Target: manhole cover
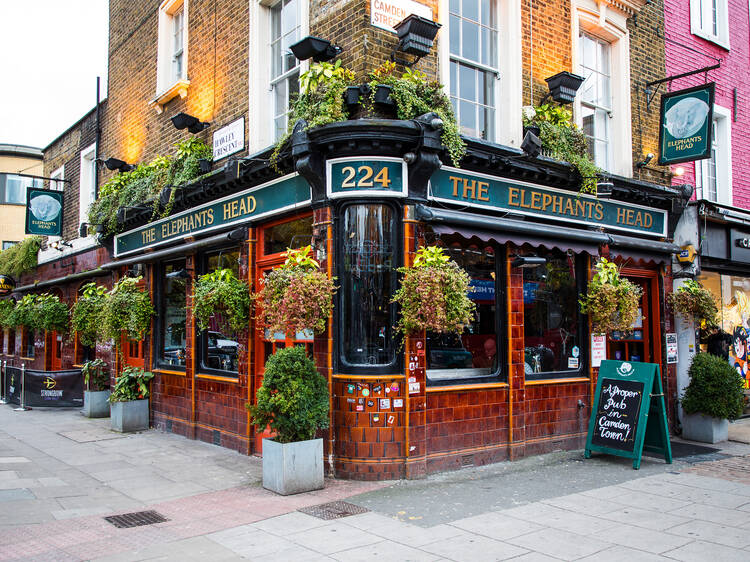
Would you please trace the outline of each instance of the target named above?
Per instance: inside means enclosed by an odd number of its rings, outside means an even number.
[[[329,503],[312,506],[298,509],[298,511],[324,520],[331,520],[364,513],[370,510],[344,501],[335,501]]]
[[[154,524],[169,521],[167,519],[156,511],[151,510],[149,511],[144,511],[104,517],[104,519],[118,528],[129,528]]]

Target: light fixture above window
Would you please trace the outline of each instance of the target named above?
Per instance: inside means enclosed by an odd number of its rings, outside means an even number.
[[[547,261],[545,257],[529,256],[515,256],[511,262],[511,266],[515,268],[519,268],[523,269],[528,268],[536,268],[541,266],[546,265]]]
[[[573,74],[567,71],[563,71],[555,75],[549,77],[544,80],[548,83],[549,93],[545,95],[540,104],[543,104],[549,96],[555,101],[562,104],[573,103],[577,92],[585,78],[581,76]]]
[[[415,14],[411,14],[401,21],[393,26],[397,33],[399,42],[390,57],[391,61],[410,67],[417,63],[421,58],[427,55],[431,51],[435,37],[441,25],[433,21]],[[415,56],[415,60],[410,62],[396,57],[397,51]]]
[[[120,172],[127,172],[133,170],[135,166],[127,163],[123,160],[112,157],[103,161],[104,165],[110,170],[116,170]]]
[[[316,62],[324,62],[332,59],[342,52],[342,48],[336,45],[332,45],[331,41],[321,38],[313,36],[308,36],[289,47],[296,58],[301,61],[311,58]]]
[[[211,125],[209,122],[201,122],[198,118],[183,112],[181,112],[170,118],[175,128],[179,130],[186,129],[191,133],[195,134],[200,132]]]

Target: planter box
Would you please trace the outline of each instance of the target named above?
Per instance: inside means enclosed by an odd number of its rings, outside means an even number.
[[[148,399],[139,400],[124,402],[113,402],[110,404],[111,414],[111,429],[120,432],[128,432],[146,430],[149,428],[149,404]]]
[[[290,495],[324,488],[323,453],[323,439],[317,439],[283,444],[269,439],[263,439],[262,445],[263,465],[263,487],[282,495]]]
[[[110,405],[108,401],[110,394],[110,390],[104,390],[102,391],[84,391],[84,401],[82,413],[85,416],[89,418],[95,418],[110,417]]]
[[[728,440],[728,420],[709,417],[702,414],[687,414],[683,413],[682,422],[683,431],[682,436],[684,439],[708,443],[716,443]]]

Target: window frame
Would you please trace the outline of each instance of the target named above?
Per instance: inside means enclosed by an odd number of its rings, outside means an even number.
[[[79,225],[84,222],[88,222],[88,212],[91,205],[96,199],[96,177],[97,173],[96,162],[96,143],[93,143],[81,151],[80,156],[79,181]]]
[[[730,38],[728,18],[729,7],[727,0],[690,0],[690,20],[691,34],[717,45],[727,50],[730,50]],[[713,31],[713,20],[712,13],[714,2],[717,10],[716,25],[716,32]],[[704,17],[707,22],[704,24]]]
[[[189,0],[163,0],[158,9],[157,65],[155,97],[149,104],[155,106],[157,113],[162,113],[163,105],[178,95],[182,98],[186,97],[190,82],[188,78],[189,48]],[[174,70],[175,54],[175,32],[174,28],[175,16],[182,12],[181,76],[175,76]]]
[[[189,347],[187,337],[187,300],[186,303],[186,309],[185,328],[186,332],[185,351],[186,355],[185,360],[185,365],[176,365],[165,362],[162,357],[165,346],[165,340],[163,332],[165,320],[165,309],[166,305],[165,296],[166,266],[183,262],[183,267],[187,267],[187,259],[184,257],[168,261],[160,262],[155,275],[156,279],[154,290],[154,297],[156,304],[156,314],[154,320],[154,332],[153,336],[154,350],[152,361],[153,369],[161,371],[169,371],[186,372],[187,364],[187,348]],[[186,288],[186,300],[189,290],[189,284]]]
[[[334,274],[339,280],[343,280],[344,270],[343,258],[344,254],[344,244],[343,221],[346,210],[350,207],[380,205],[388,207],[393,211],[393,219],[391,223],[391,242],[393,247],[392,286],[391,299],[399,287],[399,278],[397,270],[403,263],[403,253],[404,249],[403,232],[402,207],[394,202],[386,200],[351,199],[338,203],[334,215],[334,229],[336,233]],[[394,351],[394,359],[390,363],[373,365],[361,364],[350,364],[344,360],[344,339],[341,334],[344,327],[343,285],[336,293],[334,297],[334,313],[336,317],[334,324],[334,338],[336,342],[336,350],[334,360],[334,368],[343,373],[350,374],[403,374],[404,352],[399,352],[398,337],[396,330],[392,330]],[[395,327],[398,311],[396,303],[390,303],[390,325]]]
[[[713,109],[713,121],[716,125],[716,134],[712,135],[712,150],[716,147],[718,154],[716,161],[716,183],[717,197],[714,202],[727,205],[732,205],[733,197],[732,174],[732,162],[731,131],[732,113],[731,109],[714,104]],[[696,190],[700,189],[701,197],[698,198],[711,201],[704,190],[707,174],[707,168],[711,159],[696,160],[694,164]]]
[[[604,156],[605,164],[595,163],[603,169],[611,169],[613,162],[611,125],[609,121],[612,116],[612,90],[611,86],[612,80],[612,44],[601,38],[584,31],[579,34],[579,49],[581,49],[584,37],[590,41],[594,42],[597,48],[605,45],[608,71],[598,66],[592,68],[583,66],[583,62],[579,60],[579,69],[586,68],[591,74],[606,77],[610,85],[608,89],[608,97],[605,101],[610,105],[600,105],[603,100],[599,99],[595,102],[585,102],[582,95],[580,102],[582,123],[584,107],[593,112],[594,119],[593,124],[593,137],[585,133],[585,127],[581,128],[585,136],[593,142],[594,150],[592,157],[596,162],[597,154],[596,148],[597,142],[604,142],[606,147]],[[604,136],[600,136],[600,132],[597,127],[597,116],[604,112],[606,128]]]

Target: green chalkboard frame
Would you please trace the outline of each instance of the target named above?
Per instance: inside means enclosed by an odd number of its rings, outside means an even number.
[[[663,455],[667,464],[672,464],[672,456],[668,430],[665,404],[659,365],[651,363],[630,363],[622,361],[603,360],[600,367],[589,424],[584,457],[588,459],[594,451],[633,459],[633,469],[639,469],[643,450]],[[639,382],[643,383],[644,390],[642,395],[635,437],[632,450],[621,450],[592,443],[602,390],[602,382],[606,379],[610,379]]]

